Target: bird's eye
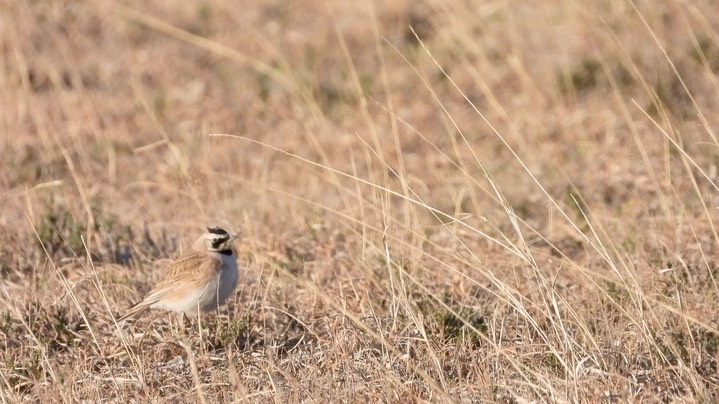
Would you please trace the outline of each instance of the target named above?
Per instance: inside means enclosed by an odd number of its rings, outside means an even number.
[[[219,240],[218,238],[213,238],[212,241],[213,244],[217,244]]]

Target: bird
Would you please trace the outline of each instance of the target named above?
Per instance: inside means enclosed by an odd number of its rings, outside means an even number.
[[[236,255],[231,244],[239,235],[232,236],[225,230],[216,226],[207,228],[207,232],[201,235],[192,245],[192,251],[174,260],[166,267],[163,279],[139,302],[133,305],[116,321],[121,322],[143,312],[148,309],[160,309],[168,311],[182,313],[189,316],[196,316],[203,312],[215,310],[221,306],[234,291],[237,285],[239,276]]]

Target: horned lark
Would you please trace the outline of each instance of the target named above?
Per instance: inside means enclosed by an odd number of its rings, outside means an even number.
[[[166,269],[165,276],[152,291],[147,294],[144,299],[131,307],[118,321],[122,321],[144,311],[149,308],[178,312],[193,315],[218,308],[235,290],[238,280],[238,269],[235,255],[230,243],[238,236],[230,236],[224,229],[217,227],[207,228],[208,232],[198,238],[193,245],[193,251],[172,261]]]

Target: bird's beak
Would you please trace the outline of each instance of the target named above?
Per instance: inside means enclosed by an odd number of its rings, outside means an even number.
[[[240,237],[240,234],[234,234],[236,235],[232,235],[228,241],[229,242],[231,242]]]

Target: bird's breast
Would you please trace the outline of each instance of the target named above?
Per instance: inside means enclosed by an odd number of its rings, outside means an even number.
[[[220,275],[220,281],[218,299],[220,302],[224,302],[234,291],[238,283],[239,276],[237,262],[234,255],[228,256],[223,255],[222,258],[223,263]]]

